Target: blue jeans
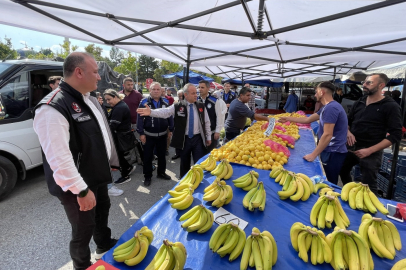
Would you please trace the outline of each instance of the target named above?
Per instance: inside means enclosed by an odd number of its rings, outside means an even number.
[[[340,173],[341,168],[348,153],[328,152],[323,151],[320,155],[321,162],[323,163],[323,167],[328,181],[334,184],[338,184],[338,177]]]

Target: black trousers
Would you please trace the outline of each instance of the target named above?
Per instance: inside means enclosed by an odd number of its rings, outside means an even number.
[[[146,135],[146,142],[143,147],[144,149],[144,159],[143,172],[145,178],[152,177],[153,168],[152,165],[153,160],[154,150],[155,149],[158,159],[158,163],[157,174],[164,174],[166,170],[166,156],[165,156],[167,144],[167,134],[157,137],[150,136]]]
[[[225,142],[226,142],[233,139],[242,133],[239,132],[238,133],[236,132],[227,132],[226,130]]]
[[[117,151],[117,153],[119,160],[121,176],[123,177],[127,177],[132,167],[125,158],[125,154],[126,152]]]
[[[363,184],[368,184],[371,191],[377,194],[377,174],[381,164],[383,151],[379,151],[374,153],[367,157],[361,159],[356,156],[353,152],[348,152],[340,172],[340,176],[342,181],[344,185],[352,181],[351,175],[350,173],[352,169],[355,165],[359,164],[362,176],[361,180]]]
[[[214,131],[211,136],[211,142],[210,146],[207,147],[206,154],[211,152],[213,149],[217,147],[218,141],[219,140],[214,140]]]
[[[337,185],[338,181],[339,174],[344,161],[346,157],[347,153],[329,152],[327,152],[323,151],[320,155],[321,162],[323,163],[323,167],[328,181],[332,183]]]
[[[91,264],[91,255],[89,245],[92,235],[98,249],[107,250],[110,248],[111,232],[108,223],[109,210],[111,205],[108,192],[107,184],[96,188],[91,189],[95,195],[96,201],[96,205],[91,211],[80,211],[77,196],[68,191],[58,198],[63,206],[72,228],[72,236],[69,247],[70,253],[73,263],[74,269],[87,269]]]
[[[190,170],[191,162],[191,154],[193,157],[193,162],[196,163],[200,158],[204,156],[207,150],[203,143],[202,138],[200,134],[197,134],[190,138],[187,136],[185,136],[184,146],[181,154],[180,171],[180,178],[181,178]]]

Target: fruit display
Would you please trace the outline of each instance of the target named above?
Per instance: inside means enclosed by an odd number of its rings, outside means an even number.
[[[192,195],[194,194],[193,184],[189,183],[180,183],[179,185],[174,188],[174,190],[172,190],[168,191],[169,195],[171,195],[173,198],[168,199],[168,202],[171,203],[172,208],[178,209],[179,210],[183,210],[187,208],[192,204],[194,199]]]
[[[188,183],[192,184],[192,188],[195,190],[199,185],[203,179],[203,170],[200,165],[193,165],[195,166],[191,166],[191,168],[185,176],[179,183],[182,184],[184,183]]]
[[[362,222],[359,228],[358,234],[365,240],[367,244],[379,257],[393,260],[396,254],[396,250],[401,250],[402,246],[400,235],[396,227],[392,222],[378,218],[373,217],[369,214],[365,214],[362,219]]]
[[[359,234],[354,231],[341,229],[338,227],[336,227],[333,232],[326,237],[326,239],[331,249],[333,257],[331,264],[335,270],[342,269],[356,270],[361,269],[374,269],[374,263],[367,243]]]
[[[327,195],[322,195],[317,201],[314,205],[311,211],[310,216],[310,221],[313,226],[316,226],[321,229],[328,228],[332,228],[332,224],[334,220],[335,225],[341,228],[345,228],[350,225],[350,221],[343,209],[337,196]]]
[[[406,270],[406,259],[401,259],[403,260],[400,260],[395,264],[394,265],[391,269],[392,270]]]
[[[214,170],[211,171],[211,174],[217,176],[218,178],[227,180],[228,179],[232,176],[233,172],[233,168],[232,167],[227,160],[223,159],[217,166]]]
[[[294,201],[300,200],[305,201],[309,198],[313,190],[313,184],[309,177],[301,173],[296,174],[281,168],[277,168],[271,171],[270,176],[275,176],[275,182],[276,182],[283,186],[282,191],[278,192],[280,199],[284,200],[289,198]]]
[[[257,207],[260,211],[264,211],[266,202],[266,192],[264,187],[263,182],[259,182],[256,187],[253,188],[244,196],[243,201],[243,206],[249,210],[250,211],[254,211]]]
[[[204,193],[203,200],[208,201],[213,201],[212,206],[216,207],[220,207],[222,206],[230,203],[233,197],[233,191],[231,187],[232,186],[226,185],[225,181],[218,178],[216,178],[213,182],[212,184],[205,188]]]
[[[214,217],[212,212],[201,204],[194,207],[184,214],[179,218],[179,221],[186,221],[180,226],[183,228],[187,228],[185,229],[189,232],[197,231],[199,233],[204,233],[208,231],[212,226],[214,221]]]
[[[199,164],[200,167],[204,170],[209,171],[213,171],[216,167],[217,165],[216,160],[213,155],[209,155],[204,161]]]
[[[250,171],[250,172],[234,180],[233,181],[235,187],[241,188],[245,191],[248,191],[252,189],[257,186],[259,174],[258,173],[254,171]]]
[[[153,240],[153,232],[147,228],[149,227],[143,226],[140,231],[136,231],[135,235],[131,239],[124,243],[114,249],[113,253],[113,257],[115,261],[119,262],[123,262],[129,266],[133,266],[139,264],[145,257],[147,253],[149,246]]]
[[[379,200],[375,194],[370,190],[368,185],[360,183],[354,182],[350,182],[343,186],[341,193],[341,199],[344,201],[348,201],[351,208],[361,210],[375,214],[379,210],[382,214],[387,215],[389,212],[385,207]]]
[[[245,232],[234,223],[223,223],[214,231],[210,239],[209,243],[209,247],[213,252],[217,252],[222,258],[229,253],[229,261],[235,260],[242,252],[246,242],[246,236]]]
[[[272,266],[276,264],[277,260],[278,254],[277,246],[273,236],[270,232],[266,231],[261,232],[258,228],[254,227],[250,236],[246,240],[243,253],[241,260],[240,267],[241,270],[247,269],[248,265],[251,267],[256,267],[256,269],[261,269],[268,270],[272,269]]]
[[[145,269],[146,270],[164,269],[171,270],[180,270],[184,269],[184,266],[186,262],[187,254],[186,249],[181,242],[175,242],[173,243],[165,239],[163,243],[150,263]]]
[[[292,225],[290,232],[290,236],[292,245],[295,250],[299,252],[299,256],[304,262],[308,262],[309,257],[308,253],[310,250],[310,260],[313,265],[325,263],[330,263],[332,259],[332,253],[330,247],[327,242],[324,233],[316,228],[312,228],[303,224],[299,222],[297,222]]]

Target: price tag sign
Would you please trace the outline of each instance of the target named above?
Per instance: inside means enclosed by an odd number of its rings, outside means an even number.
[[[224,209],[225,208],[220,207],[214,214],[214,221],[218,224],[220,225],[224,223],[231,223],[231,222],[235,224],[240,228],[243,230],[245,229],[248,224],[248,222],[236,216]]]
[[[268,127],[264,133],[266,137],[270,136],[275,126],[275,118],[270,118],[269,122]]]

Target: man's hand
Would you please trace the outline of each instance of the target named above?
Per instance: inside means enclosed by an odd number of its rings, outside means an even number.
[[[206,140],[206,146],[210,146],[211,144],[211,140]]]
[[[305,155],[303,158],[308,161],[311,162],[313,161],[318,157],[312,153],[312,154]]]
[[[216,133],[218,132],[214,133],[214,140],[218,140],[220,136],[220,133]]]
[[[362,149],[355,151],[354,150],[354,154],[358,157],[362,159],[363,158],[370,156],[372,153],[371,149],[370,151],[369,148],[364,148],[366,149]]]
[[[347,143],[349,146],[353,146],[356,142],[355,136],[348,130],[347,135]]]
[[[278,122],[284,123],[289,121],[288,118],[289,117],[282,117],[280,118],[279,118]]]
[[[172,137],[173,133],[169,131],[168,133],[168,137]]]
[[[151,114],[151,110],[149,106],[146,103],[145,108],[139,108],[137,109],[137,113],[142,116],[149,116]]]
[[[146,135],[140,135],[140,139],[143,144],[147,143],[146,142]]]
[[[80,211],[87,211],[91,210],[96,206],[96,202],[95,197],[93,192],[89,189],[89,190],[86,196],[81,198],[77,196],[77,200],[80,207]]]
[[[227,108],[231,105],[230,104],[226,104]]]

